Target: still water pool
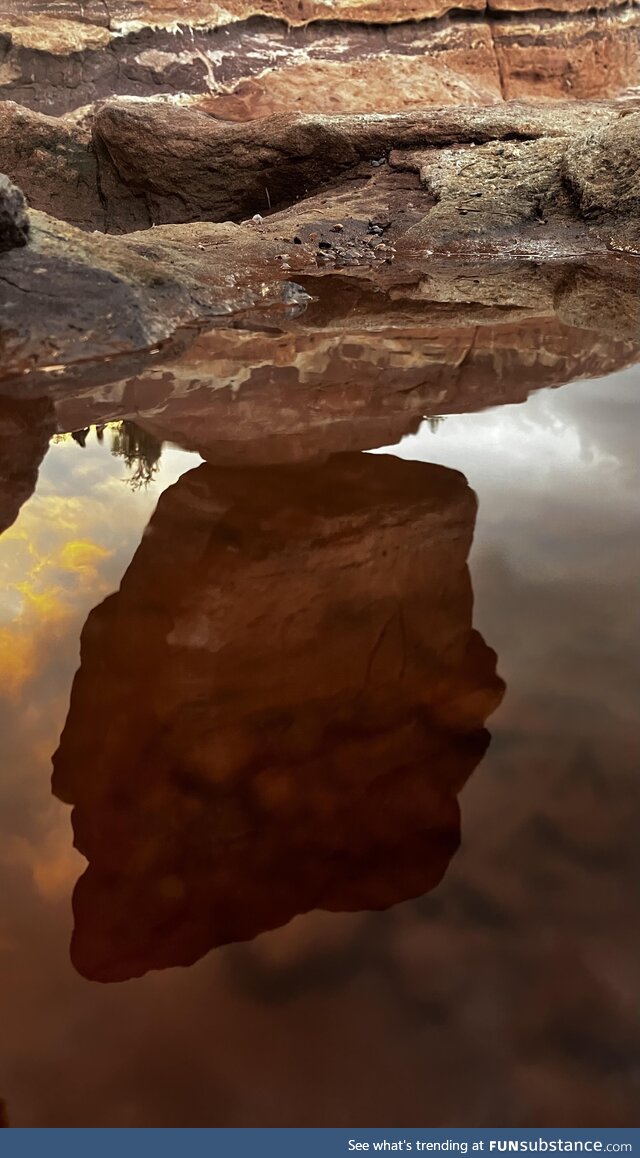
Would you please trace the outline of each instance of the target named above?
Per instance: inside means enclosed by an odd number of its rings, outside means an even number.
[[[217,466],[167,443],[158,452],[117,425],[51,441],[34,492],[0,540],[0,990],[2,997],[0,1092],[15,1126],[484,1126],[633,1126],[639,1098],[640,832],[640,371],[634,369],[533,394],[527,402],[425,422],[416,434],[373,454],[346,454],[302,466]]]

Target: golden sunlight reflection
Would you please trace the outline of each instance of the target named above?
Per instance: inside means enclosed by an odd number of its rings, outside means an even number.
[[[196,456],[169,449],[149,487],[134,491],[123,485],[122,461],[110,455],[108,447],[93,438],[83,448],[70,436],[54,438],[42,467],[36,492],[22,508],[16,521],[0,538],[0,727],[3,737],[3,774],[0,795],[10,813],[16,784],[29,784],[29,822],[10,826],[0,846],[0,865],[4,874],[17,881],[26,875],[34,892],[47,901],[65,903],[84,862],[72,847],[68,810],[49,795],[50,757],[55,748],[66,712],[70,685],[78,659],[79,633],[88,611],[116,587],[162,489],[199,460]],[[7,935],[0,918],[0,940]]]

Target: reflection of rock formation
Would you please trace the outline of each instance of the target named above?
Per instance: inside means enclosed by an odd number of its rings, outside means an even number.
[[[51,404],[47,401],[21,402],[0,398],[0,534],[12,525],[25,501],[30,497],[36,486],[38,471],[54,429]]]
[[[266,308],[262,320],[254,316],[250,328],[218,327],[198,336],[177,356],[141,354],[141,371],[104,387],[101,382],[121,361],[104,359],[98,369],[81,362],[73,373],[41,375],[39,387],[51,396],[58,430],[68,431],[103,422],[132,419],[155,437],[198,451],[209,461],[219,464],[299,461],[341,452],[392,444],[417,427],[424,416],[466,412],[525,400],[531,391],[583,378],[605,375],[640,360],[638,272],[610,261],[576,263],[430,260],[421,279],[381,288],[349,274],[300,278],[311,298],[303,311],[284,303]],[[15,374],[16,388],[24,389],[24,374]],[[114,311],[121,320],[132,316]]]
[[[396,285],[383,294],[347,276],[302,279],[313,299],[304,312],[273,330],[217,329],[201,335],[177,358],[152,361],[141,373],[104,389],[61,389],[54,402],[60,430],[129,416],[156,437],[197,451],[215,464],[286,462],[392,444],[417,427],[424,416],[459,413],[524,401],[531,391],[583,378],[606,375],[640,359],[638,285],[632,271],[626,278],[593,266],[494,262],[481,264],[432,262],[428,274],[418,284]]]
[[[122,237],[86,232],[32,211],[30,245],[3,255],[0,386],[3,392],[36,397],[111,385],[105,403],[133,373],[151,377],[204,330],[227,331],[222,356],[212,353],[209,382],[226,385],[225,353],[233,364],[248,333],[306,336],[331,363],[340,336],[339,362],[359,378],[375,352],[352,359],[352,348],[400,337],[421,357],[421,339],[464,327],[454,367],[470,372],[490,328],[552,318],[562,342],[569,327],[617,338],[615,365],[638,356],[638,268],[624,256],[638,252],[635,174],[640,113],[606,103],[427,110],[401,117],[274,117],[239,127],[187,110],[127,102],[103,106],[96,125],[117,173],[102,169],[95,224]],[[37,201],[63,216],[65,199],[79,212],[80,171],[65,128],[59,139],[46,117],[46,155],[65,156],[66,193],[30,173]],[[20,159],[11,152],[19,136],[20,118],[3,135],[9,173],[21,177]],[[601,313],[613,293],[625,306],[613,331]],[[559,381],[552,365],[533,384]],[[258,351],[258,372],[273,361],[268,352]],[[395,368],[393,347],[383,372],[389,379]],[[586,297],[575,284],[584,276],[590,283]],[[422,381],[413,368],[404,389]],[[588,350],[591,338],[574,343]]]
[[[54,790],[74,805],[75,841],[90,863],[75,893],[74,961],[83,975],[100,980],[123,979],[156,968],[192,962],[214,946],[251,937],[308,909],[351,910],[383,908],[435,887],[457,846],[460,832],[457,793],[484,753],[488,736],[482,725],[501,697],[494,655],[471,626],[472,594],[466,563],[473,530],[476,500],[460,474],[440,467],[378,457],[344,455],[318,467],[233,470],[203,465],[166,492],[118,592],[92,613],[83,632],[81,667],[74,684],[70,712],[54,762]]]
[[[605,375],[635,361],[640,354],[637,343],[569,327],[550,316],[504,325],[434,329],[411,333],[313,332],[279,335],[253,335],[219,331],[202,336],[181,359],[130,380],[124,388],[125,408],[153,435],[198,452],[209,461],[221,463],[300,460],[324,454],[390,445],[417,429],[423,417],[468,412],[525,401],[532,391],[581,378]],[[92,413],[91,399],[82,397],[60,402],[59,414]]]

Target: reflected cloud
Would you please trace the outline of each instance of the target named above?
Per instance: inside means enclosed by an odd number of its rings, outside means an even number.
[[[43,497],[37,507],[27,507],[20,521],[4,534],[0,559],[0,576],[3,580],[0,628],[0,675],[4,696],[14,699],[20,695],[26,683],[38,673],[44,651],[60,640],[74,615],[77,602],[84,592],[98,594],[107,590],[100,578],[100,566],[110,552],[100,545],[83,538],[67,538],[84,514],[82,501],[60,500],[58,496]]]
[[[72,442],[54,444],[41,467],[37,493],[22,507],[11,527],[0,536],[0,735],[2,739],[2,775],[0,779],[0,809],[4,822],[0,859],[5,885],[5,914],[13,918],[11,897],[14,884],[24,879],[26,888],[49,905],[66,899],[81,868],[81,857],[71,849],[68,813],[43,790],[48,778],[51,752],[57,741],[67,705],[68,692],[77,658],[79,628],[89,608],[117,583],[155,501],[156,493],[132,495],[120,484],[121,465],[97,445],[82,451]],[[193,462],[187,455],[170,456],[160,481],[166,483]],[[24,446],[17,437],[11,458],[8,439],[4,446],[4,463],[14,463],[8,474],[17,477]],[[0,924],[0,942],[5,933]]]

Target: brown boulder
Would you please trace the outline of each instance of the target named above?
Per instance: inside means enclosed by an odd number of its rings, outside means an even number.
[[[88,128],[67,123],[61,119],[35,113],[10,101],[0,101],[0,167],[24,190],[32,207],[83,228],[104,228],[105,214],[100,197],[97,166]]]

